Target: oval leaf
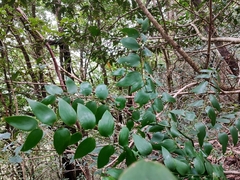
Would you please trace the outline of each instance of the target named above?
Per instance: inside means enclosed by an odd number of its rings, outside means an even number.
[[[162,99],[166,102],[171,102],[172,103],[176,102],[176,99],[169,94],[165,92],[162,94]]]
[[[56,100],[56,96],[54,95],[48,95],[48,96],[44,98],[41,102],[42,103],[46,105],[53,104]]]
[[[115,100],[115,103],[118,109],[119,108],[121,110],[125,108],[126,102],[126,98],[122,96],[118,96]]]
[[[149,102],[150,98],[149,94],[144,91],[145,90],[141,90],[138,92],[137,93],[134,97],[134,102],[138,103],[140,106],[140,107]]]
[[[82,134],[79,132],[75,132],[77,133],[74,133],[71,137],[68,145],[76,144],[78,141],[82,139]]]
[[[231,134],[234,146],[237,144],[238,140],[238,133],[237,129],[233,126],[232,125],[229,129]]]
[[[151,113],[153,112],[147,111],[146,111],[142,118],[141,123],[141,124],[143,127],[154,122],[156,122],[156,118],[155,114]]]
[[[207,88],[208,82],[206,81],[203,82],[198,85],[198,86],[193,89],[192,88],[192,92],[198,94],[205,93],[207,89],[206,86]]]
[[[77,109],[77,114],[78,120],[79,120],[81,125],[85,130],[89,129],[93,129],[94,128],[96,124],[96,120],[95,116],[92,112],[91,110],[90,110],[85,106],[81,104],[78,104]]]
[[[94,115],[97,111],[97,103],[94,101],[90,101],[86,103],[86,107],[92,111]]]
[[[90,137],[88,138],[87,138],[81,142],[76,150],[75,154],[74,155],[74,159],[81,158],[91,152],[95,149],[96,145],[95,139],[91,137]]]
[[[147,155],[151,153],[152,151],[152,147],[151,143],[150,143],[146,140],[140,136],[135,134],[133,134],[133,137],[134,143],[140,154],[145,155]]]
[[[108,137],[112,135],[114,130],[114,120],[111,114],[107,109],[98,123],[98,129],[100,134],[105,137]]]
[[[112,145],[108,145],[106,146],[105,146],[100,150],[97,161],[97,167],[100,168],[104,167],[109,161],[109,159],[114,152],[115,151],[113,146]]]
[[[127,127],[123,127],[119,133],[119,145],[124,146],[122,147],[127,146],[128,146],[129,140],[128,142],[129,134],[129,129]]]
[[[193,163],[196,170],[198,174],[203,174],[205,171],[205,167],[203,162],[199,156],[198,155],[195,159],[194,157]]]
[[[209,106],[207,106],[206,109],[207,114],[211,121],[212,126],[214,126],[216,123],[216,114],[213,108]]]
[[[56,131],[54,134],[54,138],[53,136],[54,140],[53,141],[54,147],[59,155],[62,154],[67,147],[69,143],[70,139],[70,133],[68,129],[66,128],[61,128],[57,130]]]
[[[105,100],[107,98],[108,94],[108,90],[106,85],[104,84],[99,85],[97,86],[95,91],[96,95],[99,99]]]
[[[52,85],[54,84],[50,85],[46,85],[44,86],[47,92],[52,95],[59,94],[60,96],[63,92],[62,88],[61,88],[56,85]]]
[[[224,131],[222,134],[221,132],[218,136],[218,139],[220,143],[222,145],[222,149],[223,155],[226,151],[228,142],[228,136]]]
[[[18,129],[25,131],[30,131],[36,128],[38,124],[37,120],[29,116],[13,116],[9,117],[6,117],[4,118],[6,122],[15,128]]]
[[[174,159],[176,167],[176,169],[179,173],[179,174],[183,175],[182,176],[187,174],[188,173],[190,169],[189,165],[188,165],[185,163],[177,159]]]
[[[127,38],[122,38],[120,42],[124,45],[123,46],[131,50],[137,51],[140,47],[140,46],[136,40],[137,39],[135,39],[131,37],[125,37]]]
[[[80,86],[80,93],[86,96],[90,95],[92,92],[92,88],[90,84],[91,83],[86,82],[82,82]]]
[[[130,37],[132,37],[136,39],[139,37],[140,33],[138,32],[139,31],[134,28],[125,28],[121,30],[122,32],[126,34]]]
[[[198,133],[199,134],[197,134],[200,147],[202,147],[204,140],[204,139],[206,135],[206,128],[204,124],[202,123],[198,123],[196,124],[195,125],[196,130],[197,128]]]
[[[130,55],[124,57],[120,57],[117,61],[118,63],[123,64],[127,66],[134,67],[138,67],[140,64],[140,59],[139,55],[132,53],[128,54]]]
[[[144,160],[141,160],[133,164],[123,172],[120,176],[119,180],[145,180],[149,179],[154,180],[177,180],[171,172],[163,165],[157,162],[148,161]]]
[[[77,93],[78,89],[75,83],[71,78],[67,77],[66,82],[67,92],[71,94]]]
[[[217,100],[214,95],[211,94],[209,97],[211,103],[213,107],[217,109],[219,112],[221,110],[219,102]]]
[[[56,120],[57,119],[56,115],[53,110],[49,108],[45,105],[39,102],[31,100],[32,99],[27,99],[28,102],[34,114],[37,118],[38,119],[43,123],[48,125],[52,125]]]
[[[72,106],[62,99],[59,98],[58,103],[59,110],[59,114],[62,120],[66,125],[70,126],[76,123],[77,116],[75,111],[72,107]]]
[[[34,129],[27,137],[25,142],[24,143],[22,148],[21,151],[27,151],[31,149],[37,145],[42,138],[43,134],[43,131],[40,129]]]

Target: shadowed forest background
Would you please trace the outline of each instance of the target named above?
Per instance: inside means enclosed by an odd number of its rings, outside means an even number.
[[[90,0],[49,0],[45,1],[33,0],[1,0],[0,5],[0,156],[0,178],[5,179],[85,179],[124,180],[145,177],[176,179],[239,179],[240,153],[238,137],[240,129],[240,88],[239,71],[240,45],[240,4],[238,0]]]

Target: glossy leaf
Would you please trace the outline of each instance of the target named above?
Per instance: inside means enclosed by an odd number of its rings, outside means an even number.
[[[174,160],[168,150],[163,147],[162,148],[162,153],[164,161],[165,166],[169,169],[173,171],[176,169],[175,161]]]
[[[133,134],[133,137],[134,143],[140,154],[145,155],[145,156],[150,154],[152,151],[152,147],[151,143],[150,143],[146,140],[140,136],[136,134]]]
[[[229,129],[231,134],[234,146],[237,144],[238,140],[238,133],[237,129],[233,126],[232,125]]]
[[[212,151],[213,147],[210,143],[206,142],[203,144],[204,152],[208,155],[210,155],[211,151]]]
[[[173,103],[176,102],[176,99],[172,96],[169,94],[165,92],[162,94],[162,98],[164,101]]]
[[[127,38],[122,38],[120,42],[124,45],[123,46],[131,50],[136,51],[140,48],[140,46],[136,40],[137,39],[135,39],[131,37],[125,37]]]
[[[192,90],[193,93],[200,94],[205,93],[207,89],[208,82],[206,81],[202,82],[201,82],[198,86],[193,89]]]
[[[161,99],[160,98],[156,98],[154,101],[153,106],[152,106],[154,110],[155,111],[159,113],[160,112],[163,110],[163,103]]]
[[[173,137],[178,137],[183,135],[177,130],[177,129],[175,125],[172,125],[170,129],[170,132]]]
[[[193,147],[193,145],[191,141],[187,141],[186,143],[185,141],[184,148],[184,149],[187,155],[191,158],[196,157],[196,153]]]
[[[101,119],[100,121],[99,119],[98,125],[98,129],[100,134],[105,137],[108,137],[112,135],[114,130],[114,120],[111,114],[108,110],[106,110]]]
[[[221,132],[218,136],[218,139],[220,143],[222,145],[222,149],[223,155],[226,151],[228,142],[228,136],[224,131],[222,134]]]
[[[63,99],[59,98],[58,101],[59,114],[62,120],[66,125],[70,126],[76,123],[77,117],[77,115],[75,111],[70,104],[69,104],[65,101]]]
[[[127,146],[128,146],[129,140],[128,141],[129,137],[129,129],[126,127],[124,127],[120,130],[119,135],[119,142],[118,140],[119,144],[119,145],[124,146],[122,147]]]
[[[140,59],[139,55],[132,53],[131,52],[128,56],[120,57],[117,61],[118,63],[123,64],[130,67],[138,67],[140,64]]]
[[[133,164],[128,168],[120,175],[119,180],[177,180],[171,172],[163,165],[157,162],[147,161],[145,160],[141,160]]]
[[[97,161],[97,167],[100,168],[104,167],[108,163],[111,156],[115,151],[113,146],[112,145],[109,145],[105,146],[100,150]]]
[[[240,120],[239,119],[235,121],[235,124],[239,132],[240,130]]]
[[[217,109],[219,112],[221,110],[219,102],[217,100],[214,95],[211,94],[209,97],[211,103],[213,107]]]
[[[134,97],[134,102],[138,103],[140,106],[140,107],[149,102],[150,98],[148,93],[147,93],[143,90],[139,90],[141,91],[138,91],[136,95]]]
[[[132,114],[132,119],[135,120],[139,120],[140,116],[140,111],[136,110],[137,111],[133,111]]]
[[[56,85],[50,84],[52,85],[45,85],[45,88],[48,94],[49,93],[51,95],[55,95],[56,94],[61,95],[63,92],[62,88],[61,88]]]
[[[111,75],[116,76],[123,76],[126,70],[127,69],[121,68],[119,68],[111,73],[113,74]]]
[[[162,146],[168,150],[170,152],[174,152],[177,148],[176,142],[174,140],[170,139],[166,139],[164,140],[160,143],[161,145]]]
[[[142,30],[143,32],[147,32],[148,29],[150,25],[149,23],[149,19],[147,18],[143,20],[142,25]]]
[[[9,117],[5,117],[4,120],[10,125],[17,129],[19,129],[25,131],[31,131],[37,127],[38,125],[38,124],[37,120],[29,116],[11,116]]]
[[[43,131],[40,129],[34,129],[34,130],[30,132],[30,133],[27,137],[25,141],[21,150],[22,151],[27,151],[31,149],[37,145],[39,143],[43,136]]]
[[[107,98],[108,94],[108,89],[106,85],[105,84],[101,84],[97,86],[95,92],[96,96],[100,99],[105,100]]]
[[[56,132],[54,134],[53,141],[54,147],[59,155],[62,154],[69,144],[70,138],[71,137],[70,132],[67,128],[63,128],[56,130]]]
[[[196,130],[197,128],[198,133],[199,134],[197,134],[200,147],[202,147],[204,140],[204,139],[206,135],[206,128],[204,124],[202,123],[198,123],[196,124],[195,125]]]
[[[79,132],[75,132],[77,133],[72,134],[68,145],[70,145],[78,143],[78,140],[79,142],[82,138],[82,134]]]
[[[183,176],[187,174],[189,172],[190,168],[190,166],[183,162],[177,159],[174,159],[176,167],[177,172]]]
[[[76,150],[74,155],[74,159],[76,159],[81,158],[94,150],[96,146],[96,142],[94,138],[90,137],[87,138],[80,143]]]
[[[97,111],[97,103],[94,101],[90,101],[86,103],[86,107],[92,111],[94,115]]]
[[[91,94],[92,92],[92,85],[91,87],[90,83],[86,82],[82,82],[80,86],[80,93],[84,95],[85,96],[87,96]]]
[[[133,28],[125,28],[121,30],[122,32],[126,34],[130,37],[132,37],[136,39],[138,38],[140,34],[137,29]]]
[[[102,105],[98,107],[95,115],[96,116],[97,124],[98,122],[102,117],[106,110],[107,111],[108,110],[109,112],[109,107],[106,105]]]
[[[112,168],[107,170],[107,174],[111,175],[113,178],[118,179],[119,179],[120,176],[123,171],[123,169]]]
[[[213,108],[209,106],[207,106],[206,109],[207,114],[211,121],[212,126],[214,126],[216,123],[216,114]]]
[[[126,165],[128,166],[135,162],[137,159],[135,155],[131,149],[128,147],[126,146],[124,147],[126,154],[125,158],[126,156]]]
[[[42,103],[46,105],[52,104],[55,103],[56,99],[56,96],[54,95],[48,95],[48,96],[44,98],[41,102]]]
[[[56,120],[57,119],[56,115],[53,110],[47,107],[46,105],[36,101],[30,100],[32,99],[27,99],[28,102],[33,112],[37,119],[38,119],[43,123],[48,125],[52,125]]]
[[[115,101],[116,107],[120,109],[121,110],[125,108],[126,102],[127,101],[126,98],[122,96],[117,96],[119,97],[116,97]]]
[[[76,99],[72,102],[72,106],[75,111],[77,112],[77,107],[79,103],[82,104],[84,104],[84,101],[82,99],[78,98]]]
[[[196,170],[198,174],[203,174],[205,172],[205,168],[204,163],[200,157],[198,155],[195,159],[194,157],[193,163]]]
[[[85,130],[89,129],[93,129],[94,128],[96,124],[96,120],[95,116],[92,112],[91,110],[90,110],[85,106],[81,104],[78,104],[77,109],[77,114],[78,120],[79,120],[81,125]]]
[[[153,112],[147,111],[146,111],[142,118],[141,123],[142,127],[143,127],[151,123],[156,122],[156,118],[155,114],[151,113]]]
[[[67,77],[66,82],[67,92],[71,94],[77,93],[78,91],[78,89],[75,83],[71,78]]]

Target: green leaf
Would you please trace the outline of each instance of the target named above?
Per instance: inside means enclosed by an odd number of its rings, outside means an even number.
[[[96,26],[92,26],[88,27],[88,29],[92,36],[99,36],[101,33],[100,29]]]
[[[84,101],[82,99],[78,98],[76,99],[72,102],[72,106],[75,111],[77,112],[77,107],[79,103],[82,104],[84,104]]]
[[[48,96],[44,98],[41,102],[42,103],[46,105],[53,104],[54,104],[54,103],[56,100],[56,96],[54,95],[48,95]]]
[[[118,179],[119,179],[119,177],[123,171],[123,169],[112,168],[107,170],[107,174],[111,175],[113,178]]]
[[[176,99],[169,94],[165,92],[162,94],[162,99],[166,102],[171,102],[172,103],[176,102]]]
[[[62,120],[66,125],[70,126],[76,123],[77,117],[77,115],[75,111],[70,104],[69,104],[65,101],[63,99],[59,98],[58,100],[59,114]]]
[[[111,75],[116,76],[123,76],[126,70],[127,69],[121,68],[119,68],[111,73],[113,74]]]
[[[100,150],[97,161],[97,167],[100,168],[104,167],[109,161],[109,160],[111,156],[114,152],[115,151],[113,146],[112,145],[109,145],[105,146]]]
[[[170,139],[166,139],[164,140],[160,143],[162,147],[166,148],[169,152],[174,152],[177,148],[176,142],[174,140]]]
[[[40,141],[41,140],[43,135],[43,131],[40,129],[34,129],[34,130],[30,132],[30,133],[27,137],[25,142],[24,143],[22,148],[21,151],[27,151],[31,149],[37,145]]]
[[[228,141],[228,136],[224,131],[223,133],[219,133],[218,138],[219,141],[222,146],[222,150],[223,154],[226,152]]]
[[[205,172],[205,168],[204,164],[202,160],[199,156],[198,154],[196,158],[194,158],[193,163],[196,170],[198,174],[203,174]]]
[[[234,146],[237,144],[238,140],[238,133],[237,129],[233,126],[232,125],[229,129],[231,134]]]
[[[144,64],[144,70],[145,68],[146,72],[152,75],[153,73],[152,69],[148,62],[146,60]]]
[[[67,147],[69,143],[71,135],[70,134],[69,130],[66,128],[61,128],[57,130],[56,131],[54,134],[54,138],[53,136],[54,140],[53,141],[54,147],[59,155],[62,154]]]
[[[125,158],[126,156],[126,163],[128,167],[130,165],[137,160],[136,156],[135,155],[131,149],[128,147],[126,146],[124,147],[126,154]]]
[[[149,23],[149,19],[147,18],[143,20],[142,25],[142,30],[143,32],[147,32],[148,29],[150,25]]]
[[[198,86],[193,89],[192,90],[193,93],[200,94],[205,93],[207,89],[206,86],[207,88],[208,82],[206,81],[203,82],[198,85]]]
[[[126,127],[124,127],[120,130],[119,135],[119,145],[124,146],[122,147],[127,146],[128,146],[129,140],[128,141],[129,137],[129,129]]]
[[[180,175],[184,176],[185,175],[189,172],[190,168],[190,166],[183,162],[177,159],[174,159],[176,167],[176,169]]]
[[[149,155],[152,151],[152,147],[151,143],[150,143],[146,140],[140,136],[135,134],[133,134],[133,137],[134,143],[136,147],[140,154],[145,155],[143,156]]]
[[[171,172],[163,165],[157,162],[148,161],[144,160],[141,160],[133,164],[123,172],[120,176],[119,180],[177,180]]]
[[[76,159],[81,158],[94,150],[96,146],[96,142],[94,138],[90,137],[87,138],[80,143],[76,150],[74,155],[74,159]]]
[[[199,134],[197,134],[200,147],[202,147],[204,140],[204,139],[206,135],[206,128],[204,124],[202,123],[198,123],[196,124],[195,125],[196,130],[197,128],[198,133]]]
[[[122,32],[126,34],[130,37],[132,37],[136,39],[139,37],[140,33],[138,32],[139,31],[134,28],[125,28],[121,30]]]
[[[220,106],[219,102],[217,100],[214,95],[211,94],[209,97],[211,103],[214,108],[215,108],[220,112],[221,109]]]
[[[150,98],[148,93],[146,93],[143,89],[139,91],[138,91],[136,95],[134,97],[134,102],[138,103],[140,106],[140,107],[149,102]]]
[[[156,122],[156,118],[155,114],[151,113],[153,112],[147,111],[146,111],[142,118],[141,123],[142,127],[143,127],[154,122]]]
[[[92,111],[94,115],[97,111],[97,103],[94,101],[90,101],[86,103],[86,107]]]
[[[66,82],[67,92],[71,94],[77,93],[78,89],[75,83],[71,78],[67,77]]]
[[[87,96],[91,94],[92,92],[92,85],[91,87],[90,83],[86,82],[82,82],[80,86],[80,93],[84,95],[85,96]]]
[[[111,114],[108,110],[106,110],[101,119],[100,121],[99,119],[98,125],[98,129],[100,134],[105,137],[108,137],[112,135],[114,130],[114,120]]]
[[[174,137],[178,137],[183,135],[177,130],[177,129],[175,125],[172,125],[170,129],[171,135]]]
[[[71,137],[68,145],[70,145],[78,143],[78,141],[82,139],[82,134],[79,132],[77,132],[73,134],[72,135]]]
[[[213,127],[216,123],[216,114],[213,108],[209,106],[208,107],[207,105],[206,110],[208,116],[211,120],[211,123]]]
[[[128,56],[120,57],[117,61],[118,63],[123,64],[130,67],[138,67],[140,64],[140,59],[139,55],[138,55],[134,53],[130,53]]]
[[[97,86],[95,92],[96,95],[99,99],[104,100],[107,98],[108,94],[108,90],[106,85],[105,84],[101,84]]]
[[[102,117],[106,110],[110,111],[109,110],[109,107],[106,105],[102,105],[98,107],[95,115],[97,122],[98,124],[98,122]]]
[[[50,95],[54,95],[57,94],[61,95],[63,92],[62,88],[61,88],[56,85],[52,85],[54,84],[50,85],[46,85],[44,86],[48,94],[49,93]]]
[[[239,132],[240,130],[240,120],[239,119],[235,121],[235,124]]]
[[[213,147],[209,142],[204,142],[203,146],[204,150],[204,152],[208,155],[210,155],[211,151],[212,151]]]
[[[149,57],[153,56],[152,55],[152,53],[148,48],[144,47],[143,51],[143,55]]]
[[[195,101],[192,103],[188,104],[189,107],[199,107],[204,105],[204,100],[197,100],[199,101]]]
[[[155,125],[149,128],[149,132],[159,132],[163,130],[164,128],[165,130],[165,127],[160,125]]]
[[[136,110],[137,111],[133,111],[132,114],[132,119],[135,120],[139,120],[140,118],[140,111]]]
[[[19,129],[25,131],[31,131],[36,128],[38,124],[37,120],[29,116],[13,116],[9,117],[6,117],[4,118],[7,123],[17,129]]]
[[[204,165],[205,163],[205,168],[208,174],[213,174],[213,167],[211,163],[207,161],[205,161]],[[212,179],[214,180],[214,178]]]
[[[163,110],[163,103],[161,99],[160,98],[156,98],[154,101],[153,105],[152,106],[154,110],[155,111],[159,113],[160,112]]]
[[[116,107],[120,109],[121,110],[123,110],[125,108],[126,102],[126,98],[122,96],[117,96],[119,97],[116,97],[115,101]]]
[[[175,161],[174,160],[168,150],[163,147],[162,148],[162,154],[164,159],[164,163],[167,168],[173,171],[176,169]]]
[[[124,45],[123,46],[131,50],[136,51],[140,48],[140,46],[136,40],[137,39],[135,39],[131,37],[125,37],[127,38],[122,38],[120,42]]]
[[[196,157],[196,153],[193,147],[193,145],[191,141],[187,141],[186,143],[185,141],[184,148],[184,149],[187,155],[191,158],[192,158]]]
[[[43,123],[48,125],[52,125],[56,120],[57,119],[56,115],[53,111],[53,110],[49,108],[45,105],[39,102],[35,101],[32,100],[27,98],[27,100],[34,114],[37,118],[38,119]]]
[[[196,116],[195,112],[185,111],[185,118],[184,119],[189,121],[193,121],[196,117]]]
[[[96,124],[96,120],[95,116],[92,112],[91,110],[90,110],[85,106],[81,104],[78,104],[77,109],[77,114],[78,120],[79,120],[81,125],[85,130],[89,129],[93,129],[94,128]]]

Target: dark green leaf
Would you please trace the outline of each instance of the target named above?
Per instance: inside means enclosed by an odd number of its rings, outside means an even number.
[[[184,149],[187,155],[191,158],[192,158],[196,157],[196,153],[193,147],[193,145],[191,141],[187,141],[186,143],[185,141],[184,148]]]
[[[92,92],[92,86],[87,82],[82,82],[80,86],[80,93],[86,96],[90,95]]]
[[[106,85],[105,84],[101,84],[97,86],[95,92],[96,96],[100,99],[105,100],[107,98],[108,94],[108,90]]]
[[[149,94],[144,91],[145,90],[141,90],[139,91],[138,91],[134,98],[134,101],[140,105],[140,107],[149,102],[150,99]]]
[[[219,102],[217,100],[214,95],[211,94],[209,97],[211,103],[213,107],[217,109],[219,112],[221,110]]]
[[[27,151],[31,149],[37,145],[40,141],[41,140],[43,135],[43,131],[40,129],[34,129],[27,137],[25,142],[24,143],[22,148],[21,151]]]
[[[132,114],[132,119],[135,120],[139,120],[140,116],[140,112],[138,111],[133,111]]]
[[[168,150],[170,152],[174,152],[177,148],[176,142],[174,140],[170,139],[166,139],[164,140],[160,143],[161,145],[162,146]]]
[[[77,93],[78,89],[75,83],[71,78],[67,77],[66,81],[66,85],[68,93],[72,94]]]
[[[148,29],[150,24],[149,23],[149,19],[147,18],[143,20],[142,25],[142,30],[143,32],[147,32]]]
[[[206,142],[203,144],[204,152],[208,155],[210,155],[211,151],[212,151],[213,147],[210,143]]]
[[[175,159],[174,159],[176,167],[177,172],[183,176],[187,174],[189,172],[190,168],[190,166],[185,163],[180,161],[181,160]]]
[[[173,137],[178,137],[183,135],[177,130],[177,129],[175,125],[172,125],[170,129],[170,132]]]
[[[220,143],[222,145],[222,149],[223,155],[226,151],[228,142],[228,136],[224,131],[222,134],[221,132],[218,136],[218,139]]]
[[[91,137],[89,137],[87,138],[80,143],[76,150],[74,155],[74,159],[82,158],[84,156],[91,152],[95,149],[96,145],[95,139]]]
[[[116,76],[123,76],[126,70],[123,68],[119,68],[111,73],[113,74],[111,75]]]
[[[92,26],[88,27],[88,29],[92,36],[99,36],[101,33],[100,29],[96,26]]]
[[[237,129],[233,126],[232,125],[229,129],[231,134],[234,146],[237,144],[238,140],[238,133]]]
[[[43,123],[48,125],[52,125],[56,120],[57,119],[56,115],[53,111],[53,110],[47,107],[46,105],[36,101],[30,100],[32,99],[27,99],[28,102],[34,114],[37,118],[38,119]]]
[[[133,134],[133,137],[134,143],[140,154],[145,155],[145,156],[151,153],[152,151],[152,147],[151,143],[150,143],[146,140],[140,136],[135,134]]]
[[[197,128],[198,133],[199,134],[197,134],[200,147],[202,147],[204,140],[204,139],[206,135],[206,128],[204,124],[202,123],[198,123],[196,124],[195,125],[196,130]]]
[[[135,39],[131,37],[125,37],[127,38],[122,38],[120,42],[124,45],[123,46],[131,50],[136,51],[140,48],[140,46],[136,40],[137,39]]]
[[[114,120],[111,114],[108,110],[106,110],[101,119],[100,121],[99,119],[98,125],[98,129],[100,134],[105,137],[108,137],[112,135],[114,130]]]
[[[203,82],[198,85],[198,86],[193,89],[192,88],[192,92],[198,94],[205,93],[207,89],[206,86],[207,88],[208,82],[206,81]]]
[[[68,145],[70,145],[78,143],[78,141],[82,139],[82,134],[79,132],[77,132],[73,134],[72,135],[71,137]]]
[[[124,147],[126,154],[125,158],[126,156],[126,162],[127,166],[128,166],[135,162],[137,159],[135,155],[131,149],[128,147],[126,146]]]
[[[205,172],[205,168],[204,163],[200,157],[198,155],[195,159],[194,157],[193,163],[196,170],[198,174],[203,174]]]
[[[123,64],[127,66],[134,67],[138,67],[140,64],[140,59],[139,55],[132,53],[131,52],[128,56],[120,57],[117,61],[118,63]]]
[[[112,145],[108,145],[106,146],[105,146],[101,149],[99,154],[98,156],[97,163],[97,167],[100,168],[104,167],[109,161],[109,159],[114,152],[115,151],[113,146]]]
[[[75,111],[70,104],[69,104],[65,101],[63,99],[59,98],[58,100],[59,114],[62,120],[66,125],[70,126],[76,123],[77,117],[77,115]]]
[[[174,160],[168,150],[163,147],[162,148],[162,153],[164,161],[165,166],[169,169],[173,171],[176,169],[175,161]]]
[[[149,132],[159,132],[163,130],[164,128],[165,130],[165,127],[160,125],[155,125],[149,128]]]
[[[146,71],[148,73],[152,75],[153,73],[152,69],[148,62],[145,62],[144,64],[144,68]]]
[[[142,127],[143,127],[154,122],[156,122],[156,118],[155,114],[151,113],[153,112],[147,111],[146,111],[142,118],[141,123]]]
[[[163,103],[161,99],[160,98],[156,98],[154,101],[153,105],[152,106],[154,110],[155,111],[159,113],[160,112],[163,110]]]
[[[129,140],[128,141],[129,135],[129,129],[127,127],[123,127],[119,133],[119,145],[124,146],[122,147],[127,146],[128,146]]]
[[[72,106],[75,111],[77,112],[77,109],[78,103],[83,104],[84,104],[84,101],[82,99],[78,98],[76,99],[72,102]]]
[[[144,160],[141,160],[133,164],[121,174],[119,180],[177,180],[174,176],[166,167],[161,164],[157,162],[148,161]]]
[[[126,102],[126,98],[122,96],[117,96],[119,97],[116,97],[115,101],[116,107],[120,109],[121,110],[125,108]]]
[[[92,111],[94,115],[97,111],[97,103],[94,101],[90,101],[86,103],[86,107]]]
[[[211,120],[212,127],[213,126],[214,126],[216,122],[216,114],[213,108],[209,106],[208,107],[207,105],[206,110],[208,116]]]
[[[94,128],[96,124],[96,120],[95,116],[92,112],[91,110],[90,110],[85,106],[81,104],[78,104],[77,109],[77,114],[78,120],[79,120],[81,125],[85,130],[89,129],[93,129]]]
[[[162,97],[163,101],[169,102],[173,103],[176,102],[176,99],[169,94],[165,92],[162,94]]]
[[[112,168],[107,170],[107,174],[108,174],[115,178],[116,179],[118,179],[121,174],[123,171],[123,169],[120,169]]]
[[[102,105],[98,107],[95,115],[96,116],[97,124],[98,122],[102,117],[106,110],[110,111],[109,110],[109,107],[106,105]]]
[[[53,104],[56,100],[56,96],[54,95],[48,95],[48,96],[44,98],[41,102],[42,103],[46,105]]]
[[[56,131],[54,134],[54,138],[53,136],[54,140],[53,141],[54,147],[59,155],[62,154],[67,147],[69,143],[70,139],[70,135],[71,137],[69,130],[66,128],[62,128],[57,130]]]
[[[56,85],[52,85],[54,84],[50,85],[45,85],[45,88],[48,94],[49,93],[50,95],[54,95],[57,94],[61,95],[63,92],[62,88],[61,88]]]
[[[143,55],[150,57],[152,56],[152,53],[148,48],[144,47],[143,51]]]
[[[38,124],[37,120],[29,116],[13,116],[9,117],[6,117],[4,118],[6,122],[15,128],[18,129],[25,131],[31,131],[36,128]]]
[[[240,120],[239,119],[235,121],[235,124],[239,132],[240,130]]]
[[[130,37],[132,37],[136,39],[139,37],[140,33],[138,32],[139,31],[134,28],[125,28],[121,30],[122,32],[126,34]]]

